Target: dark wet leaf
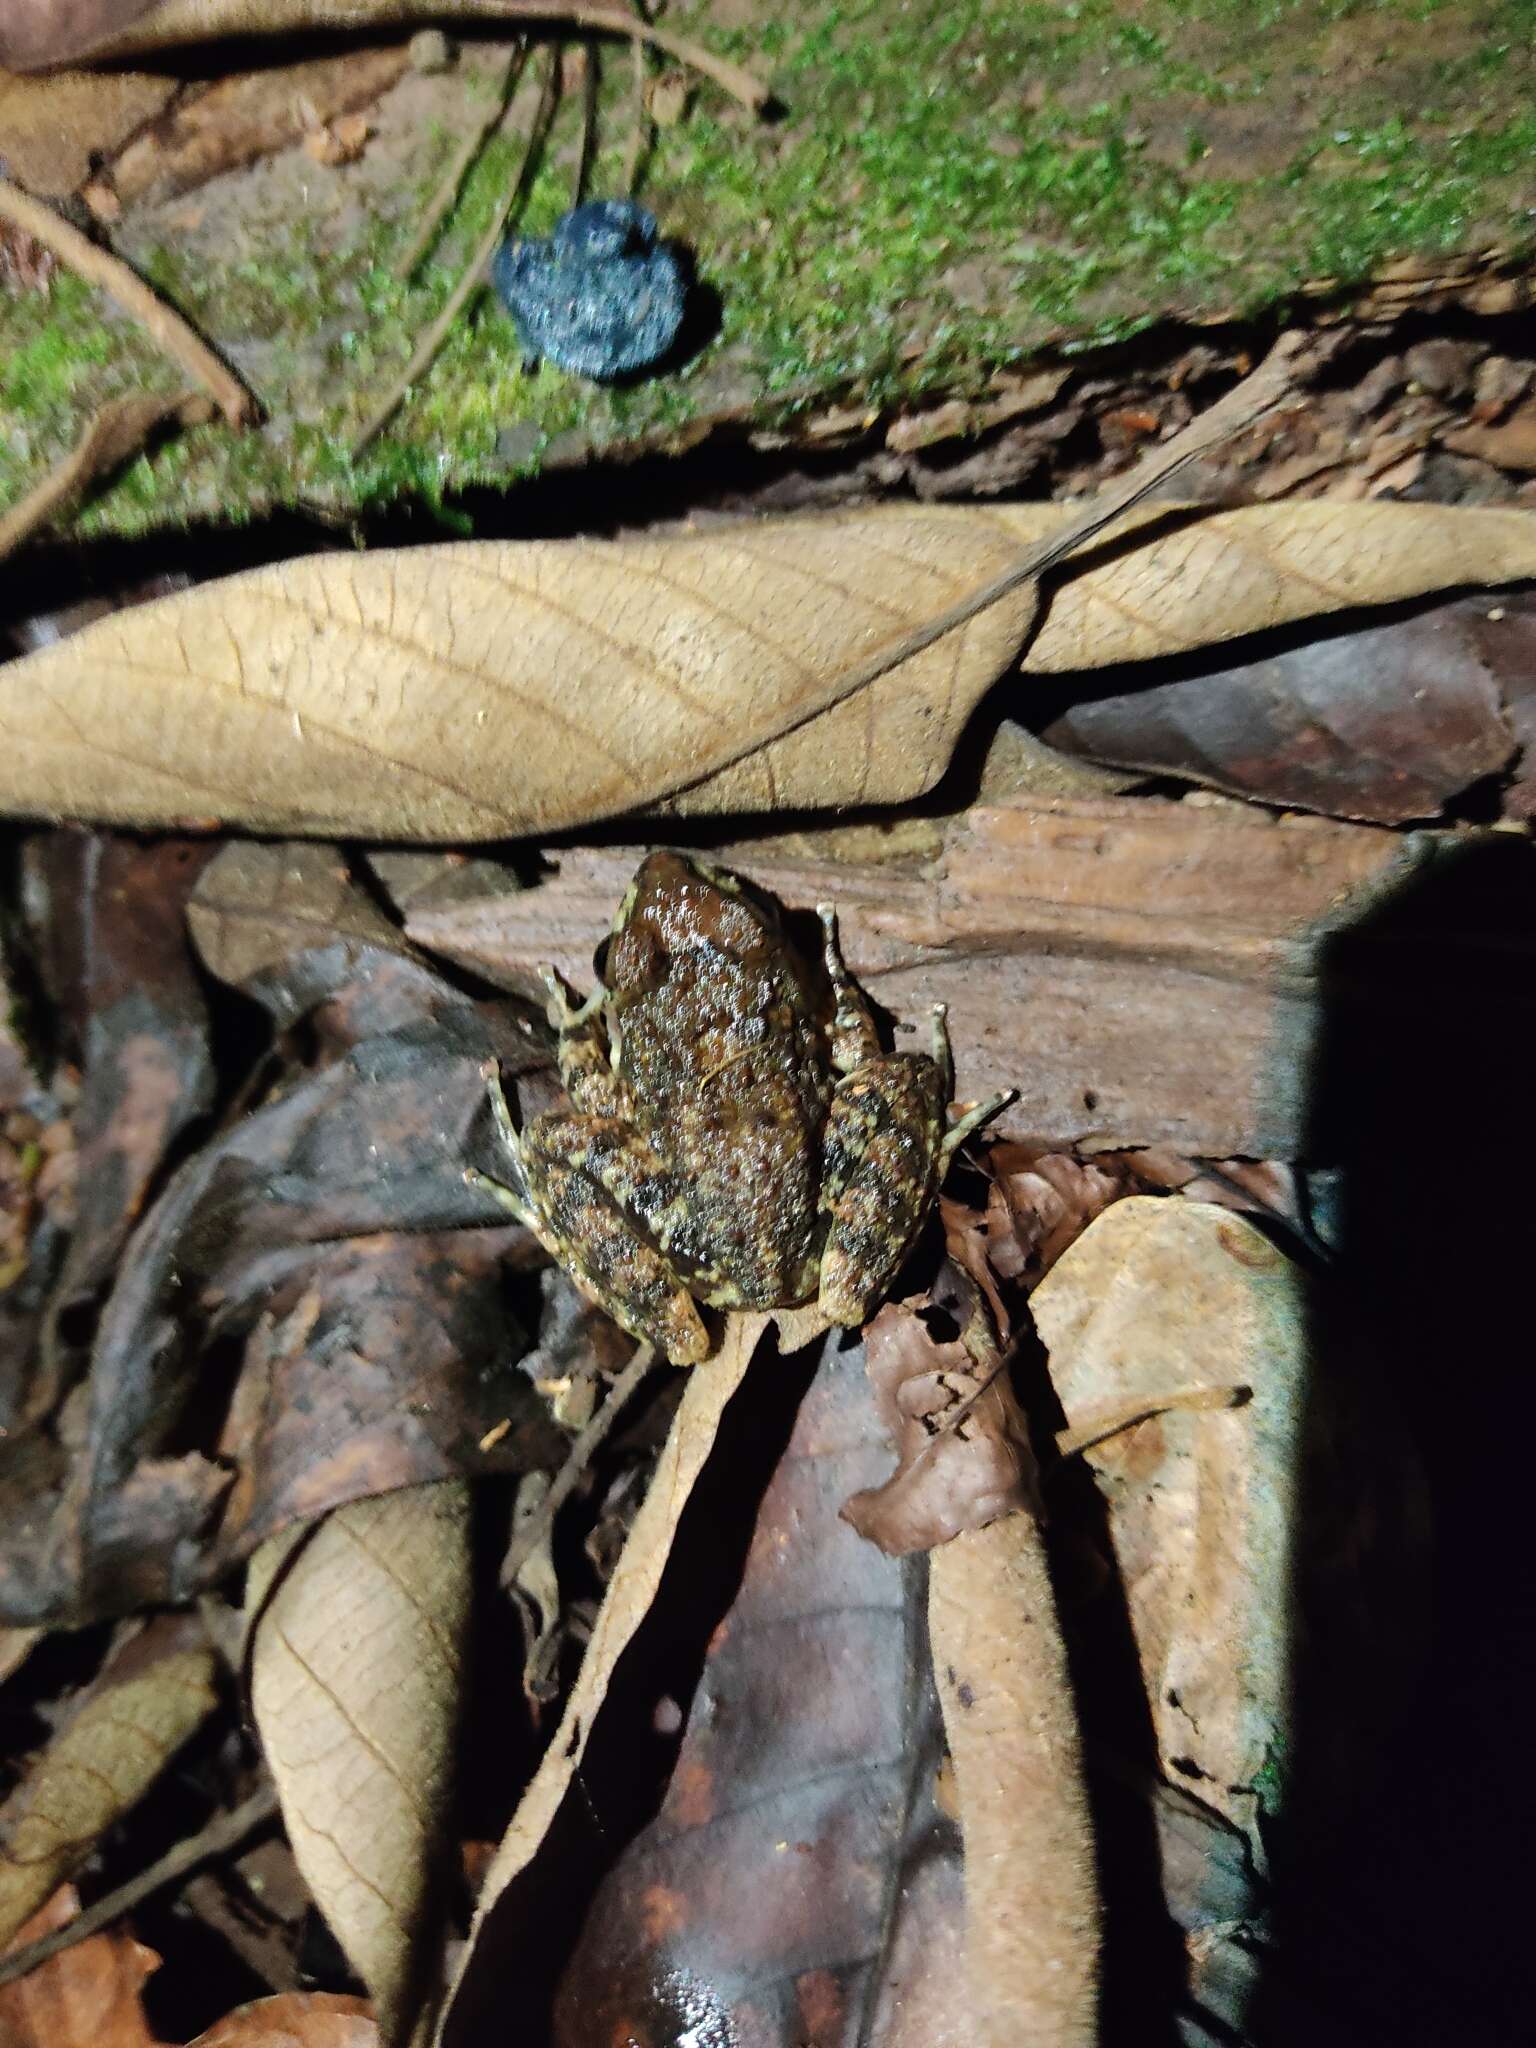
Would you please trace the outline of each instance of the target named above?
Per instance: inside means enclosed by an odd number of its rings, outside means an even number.
[[[211,1106],[215,1081],[206,1008],[185,932],[186,899],[214,849],[203,841],[165,840],[148,845],[111,835],[60,831],[38,837],[27,847],[24,885],[43,985],[55,1008],[65,1049],[78,1057],[84,1075],[75,1117],[77,1202],[75,1227],[51,1303],[41,1365],[29,1389],[22,1422],[33,1422],[51,1409],[70,1374],[71,1320],[92,1303],[108,1278],[177,1141]]]
[[[1175,774],[1231,793],[1348,818],[1387,823],[1432,817],[1473,784],[1507,769],[1521,744],[1530,749],[1530,700],[1536,685],[1536,596],[1519,593],[1497,600],[1484,596],[1462,599],[1416,616],[1288,645],[1235,664],[1184,660],[1119,671],[1125,689],[1073,706],[1046,728],[1044,738],[1065,751],[1128,768]]]
[[[744,2040],[780,2048],[827,2048],[857,2039],[892,2048],[956,2048],[970,2036],[960,1955],[962,1896],[958,1833],[936,1798],[943,1735],[926,1650],[923,1565],[886,1558],[838,1519],[840,1501],[887,1466],[890,1447],[865,1380],[861,1353],[829,1343],[762,1502],[740,1590],[711,1642],[668,1791],[657,1818],[632,1841],[599,1890],[557,1996],[558,2048],[609,2048],[615,2041]]]
[[[182,1598],[284,1523],[362,1495],[473,1468],[531,1462],[537,1396],[512,1364],[520,1345],[505,1293],[506,1252],[523,1239],[461,1172],[486,1119],[484,1071],[493,1059],[516,1071],[538,1057],[507,1007],[476,1004],[399,950],[393,929],[338,878],[338,857],[323,848],[234,848],[209,871],[196,913],[204,945],[286,1027],[302,1019],[309,1067],[186,1161],[129,1245],[97,1330],[80,1462],[54,1501],[47,1544],[35,1542],[43,1504],[24,1488],[0,1554],[0,1614],[14,1620],[69,1620]],[[502,1420],[514,1424],[486,1454],[479,1441]],[[560,1439],[548,1426],[537,1461],[556,1456]],[[22,1525],[34,1533],[30,1549],[13,1539]],[[217,1530],[213,1510],[230,1494]]]

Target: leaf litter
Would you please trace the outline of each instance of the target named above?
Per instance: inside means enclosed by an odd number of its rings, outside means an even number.
[[[613,2019],[753,2017],[773,2038],[1008,2041],[1026,2010],[1038,2039],[1088,2040],[1115,1985],[1094,1875],[1153,1826],[1164,1876],[1138,1903],[1179,1930],[1188,2017],[1238,2033],[1275,1952],[1268,1834],[1292,1795],[1286,1584],[1341,1673],[1333,1781],[1345,1785],[1404,1660],[1382,1559],[1421,1554],[1412,1470],[1360,1451],[1387,1413],[1338,1388],[1324,1428],[1303,1430],[1301,1396],[1319,1337],[1304,1055],[1261,1097],[1254,1076],[1332,997],[1336,940],[1402,887],[1489,857],[1511,875],[1530,855],[1520,836],[1274,819],[1249,807],[1127,795],[978,805],[932,825],[925,856],[853,864],[744,842],[726,852],[797,905],[837,898],[856,970],[898,1014],[919,986],[953,999],[962,1078],[972,1086],[989,1040],[1004,1079],[1030,1082],[1011,1130],[952,1191],[903,1302],[842,1350],[793,1317],[734,1321],[720,1356],[690,1378],[643,1500],[599,1477],[551,1534],[558,1632],[542,1650],[564,1710],[540,1761],[515,1650],[499,1697],[518,1699],[496,1850],[441,2022],[444,2043],[473,2040],[484,2013],[546,1996],[562,2041],[596,2040]],[[256,1625],[245,1672],[299,1862],[377,2002],[378,2039],[425,2026],[445,1923],[418,1906],[445,1835],[473,1552],[455,1535],[449,1562],[413,1531],[412,1508],[507,1490],[552,1471],[592,1408],[551,1406],[623,1369],[588,1317],[538,1275],[542,1256],[463,1184],[483,1136],[485,1064],[505,1066],[525,1112],[550,1099],[545,1042],[524,1001],[541,957],[585,971],[630,854],[557,847],[558,872],[527,888],[529,866],[231,840],[196,873],[176,845],[78,838],[102,874],[144,875],[155,1051],[218,1064],[219,1089],[177,1085],[168,1117],[126,1110],[111,954],[99,888],[33,890],[31,948],[71,938],[94,969],[39,972],[50,1005],[106,1079],[76,1121],[129,1162],[121,1212],[102,1201],[69,1296],[79,1352],[5,1452],[0,1583],[8,1623],[56,1628],[191,1600],[251,1555]],[[1521,575],[1522,514],[1271,504],[1246,555],[1219,521],[1148,522],[1052,590],[1025,662],[1079,681],[1215,633],[1318,618],[1286,591],[1326,562],[1331,606],[1415,599],[1483,571]],[[614,1498],[629,1541],[596,1583],[566,1537]],[[883,1484],[888,1558],[838,1512]],[[854,1801],[805,1765],[843,1734]],[[1476,925],[1434,938],[1479,972],[1491,939]],[[302,1662],[271,1665],[262,1628],[291,1622]],[[878,1614],[900,1616],[886,1655],[854,1654]],[[121,1821],[115,1809],[80,1824],[85,1855]],[[713,1593],[690,1606],[686,1573],[713,1561]],[[1222,1064],[1247,1014],[1252,1065]],[[1029,961],[1058,1008],[1029,1013]],[[864,1381],[865,1356],[887,1383],[884,1419]],[[1382,1016],[1414,982],[1381,975]],[[315,1847],[360,1819],[329,1868]],[[746,1563],[730,1585],[727,1507]],[[850,1736],[886,1716],[894,1747]],[[356,1570],[371,1547],[382,1611]],[[1120,1614],[1134,1660],[1106,1654]],[[1301,1489],[1335,1510],[1299,1519]],[[57,834],[27,850],[41,875]],[[5,1683],[31,1683],[36,1649]]]

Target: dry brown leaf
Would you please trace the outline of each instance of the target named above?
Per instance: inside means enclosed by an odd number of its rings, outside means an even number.
[[[843,1505],[843,1515],[860,1534],[893,1556],[944,1545],[966,1529],[979,1529],[1028,1505],[1033,1494],[1034,1472],[1025,1422],[996,1358],[983,1365],[962,1340],[936,1341],[910,1303],[887,1303],[870,1324],[866,1336],[867,1368],[898,1455],[898,1469],[878,1486],[856,1493]]]
[[[379,2033],[368,2001],[347,1994],[290,1992],[256,2000],[231,2011],[189,2044],[189,2048],[377,2048]]]
[[[718,1353],[691,1373],[676,1418],[593,1627],[584,1661],[556,1732],[486,1872],[469,1941],[442,2015],[439,2040],[461,2036],[460,2008],[473,2005],[477,1944],[499,1898],[535,1855],[579,1771],[592,1726],[617,1663],[649,1611],[661,1584],[677,1522],[709,1455],[727,1405],[737,1390],[770,1323],[778,1324],[780,1347],[788,1352],[810,1342],[825,1327],[815,1309],[731,1316]]]
[[[687,811],[906,802],[936,782],[975,703],[1012,662],[1036,613],[1029,583],[840,701],[864,666],[996,578],[1065,519],[1055,506],[898,508],[626,542],[487,543],[301,558],[111,616],[11,667],[0,808],[162,823],[173,817],[404,838],[472,839],[551,831],[666,800]],[[1096,666],[1180,650],[1341,608],[1536,573],[1536,518],[1519,511],[1321,503],[1252,507],[1195,521],[1154,506],[1130,522],[1145,538],[1098,544],[1056,593],[1025,660],[1029,673]]]
[[[0,2042],[7,2048],[164,2048],[145,2018],[140,1996],[143,1984],[159,1965],[160,1957],[122,1931],[100,1932],[40,1964],[23,1977],[0,1988]],[[21,1947],[66,1925],[79,1913],[79,1896],[66,1884],[25,1923],[12,1946]]]
[[[42,1753],[0,1814],[0,1941],[9,1941],[23,1922],[83,1864],[104,1831],[134,1806],[216,1705],[214,1653],[194,1619],[179,1617],[159,1619],[132,1633],[75,1712]]]
[[[247,1588],[252,1712],[279,1792],[286,1827],[299,1868],[378,2007],[380,2040],[389,2048],[410,2040],[434,1996],[436,1961],[428,1937],[442,1879],[469,1594],[468,1487],[449,1480],[352,1502],[310,1531],[271,1539],[253,1558]]]

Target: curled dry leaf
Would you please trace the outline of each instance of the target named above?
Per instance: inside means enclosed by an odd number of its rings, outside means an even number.
[[[1083,1161],[1067,1153],[1045,1152],[1026,1146],[1004,1144],[991,1148],[986,1161],[991,1178],[986,1213],[987,1256],[997,1272],[1007,1279],[1035,1284],[1099,1213],[1126,1194],[1146,1191],[1133,1160]]]
[[[9,1942],[26,1919],[83,1865],[103,1833],[142,1799],[175,1753],[216,1707],[214,1652],[194,1619],[160,1619],[134,1630],[0,1812],[0,1942]]]
[[[253,1557],[247,1588],[251,1708],[280,1796],[285,1824],[299,1869],[377,2004],[383,2048],[410,2041],[435,1995],[439,1961],[430,1938],[445,1876],[453,1759],[460,1709],[469,1595],[469,1490],[463,1482],[446,1481],[351,1503],[299,1538],[277,1538]]]
[[[142,1987],[161,1962],[157,1954],[119,1930],[98,1933],[35,1967],[23,1977],[0,1988],[0,2041],[8,2048],[167,2048],[147,2022],[141,2000]],[[66,1925],[79,1913],[79,1896],[66,1884],[28,1920],[10,1946],[21,1947]]]
[[[688,1378],[676,1418],[593,1627],[584,1661],[556,1732],[485,1875],[469,1943],[445,2008],[438,2039],[457,2048],[480,2041],[492,2014],[505,2013],[503,1952],[528,1890],[517,1882],[532,1866],[568,1800],[615,1670],[650,1612],[665,1575],[676,1530],[712,1451],[722,1422],[769,1325],[777,1323],[781,1350],[790,1351],[809,1343],[822,1327],[814,1309],[771,1315],[732,1315],[716,1355]]]
[[[112,616],[12,667],[0,809],[49,809],[140,824],[186,816],[279,829],[455,841],[551,831],[667,801],[691,812],[905,802],[936,783],[975,704],[1016,658],[1037,615],[1036,586],[1027,582],[861,687],[868,664],[1013,568],[1030,545],[1072,522],[1051,506],[898,509],[759,523],[700,535],[603,543],[492,543],[302,558]],[[1326,503],[1252,507],[1197,520],[1153,506],[1071,566],[1026,652],[1027,672],[1078,669],[1176,653],[1303,617],[1536,573],[1536,519],[1520,511]]]
[[[716,1547],[732,1550],[729,1603],[722,1616],[689,1600],[689,1620],[708,1649],[663,1803],[605,1874],[560,1979],[551,2038],[562,2048],[607,2048],[619,2041],[879,2042],[882,2048],[971,2048],[977,2039],[961,1945],[962,1889],[958,1837],[937,1801],[942,1735],[925,1634],[922,1563],[883,1556],[839,1520],[838,1503],[888,1463],[890,1445],[856,1350],[826,1342],[757,1508],[730,1470],[706,1475],[698,1501],[713,1503]],[[594,1745],[583,1768],[583,1787],[606,1826],[611,1773],[625,1770]],[[512,1930],[501,1962],[505,1998],[517,1995],[522,1930]],[[1036,1910],[1032,1883],[1017,1887],[1013,1925]],[[655,1675],[630,1711],[642,1720],[664,1680]],[[543,2035],[537,2010],[528,2016],[529,2035]]]
[[[1126,676],[1127,691],[1101,695],[1074,706],[1045,730],[1050,743],[1094,760],[1159,774],[1175,774],[1245,797],[1384,824],[1433,816],[1471,784],[1507,768],[1517,747],[1513,707],[1530,696],[1536,603],[1515,596],[1496,606],[1484,597],[1457,601],[1413,617],[1305,640],[1232,666],[1185,661]]]
[[[377,2048],[379,2033],[369,2002],[351,1995],[319,1992],[289,1992],[253,2001],[232,2010],[190,2044],[190,2048]]]
[[[1034,1471],[1026,1426],[999,1358],[981,1364],[963,1340],[936,1341],[912,1303],[887,1303],[865,1332],[867,1365],[882,1415],[898,1450],[898,1469],[877,1487],[853,1494],[841,1511],[859,1534],[894,1557],[946,1543],[964,1529],[976,1529],[1033,1505]]]

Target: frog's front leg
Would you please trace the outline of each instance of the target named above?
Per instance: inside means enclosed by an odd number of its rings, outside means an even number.
[[[630,1112],[628,1093],[615,1070],[607,990],[601,983],[585,1001],[578,1003],[574,992],[555,968],[547,966],[540,975],[548,992],[546,1016],[557,1034],[556,1056],[561,1079],[575,1107],[599,1115],[623,1116]]]
[[[826,966],[836,1000],[832,1046],[833,1062],[844,1076],[834,1093],[824,1134],[820,1207],[829,1219],[821,1267],[819,1303],[830,1320],[847,1325],[861,1324],[894,1280],[925,1215],[948,1157],[961,1140],[1011,1099],[1004,1095],[982,1105],[945,1130],[954,1073],[943,1005],[934,1007],[932,1054],[882,1054],[869,1004],[842,961],[831,907],[820,906],[826,937]]]

